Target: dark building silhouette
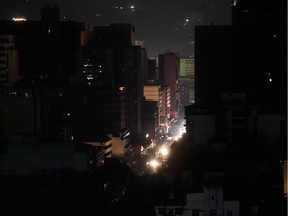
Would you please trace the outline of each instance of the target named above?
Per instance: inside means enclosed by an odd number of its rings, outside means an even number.
[[[268,10],[268,5],[263,10],[265,4],[259,3],[259,7],[254,7],[254,3],[247,2],[242,4],[238,1],[235,9],[239,14],[233,20],[235,24],[231,26],[196,26],[195,30],[196,32],[195,61],[196,61],[195,68],[196,72],[195,76],[196,82],[195,92],[196,96],[196,103],[204,103],[214,105],[218,103],[220,99],[220,94],[226,92],[241,92],[246,94],[247,102],[265,109],[273,109],[278,111],[285,112],[286,108],[286,91],[287,81],[286,48],[287,44],[286,31],[286,23],[283,19],[283,10],[274,11],[275,5]],[[279,13],[276,17],[275,13]],[[248,16],[251,11],[252,14]]]
[[[18,80],[19,74],[18,50],[15,47],[15,39],[14,35],[1,35],[0,38],[0,58],[1,56],[0,65],[0,82],[15,82]]]
[[[149,142],[151,139],[155,139],[155,132],[158,125],[158,121],[157,123],[158,117],[158,108],[157,106],[158,102],[156,101],[152,101],[144,100],[142,106],[142,130],[144,135],[149,134]],[[150,144],[150,143],[151,142],[147,143]]]
[[[287,28],[285,14],[286,3],[282,2],[269,3],[258,1],[232,1],[233,19],[233,26],[195,26],[195,105],[185,106],[186,134],[182,142],[183,149],[182,153],[187,155],[180,165],[197,176],[210,171],[224,174],[223,188],[225,197],[240,201],[240,215],[248,213],[254,208],[257,215],[271,215],[277,207],[281,215],[285,215],[285,187],[283,167],[287,158],[287,66]],[[179,156],[170,163],[177,163]],[[269,177],[273,172],[273,177]]]
[[[121,47],[134,46],[135,44],[135,27],[130,24],[123,24],[113,23],[109,25],[111,26],[95,26],[93,30],[93,41],[95,45],[109,47]]]
[[[145,79],[144,79],[146,82],[146,84],[152,83],[150,84],[156,84],[157,80],[157,63],[156,59],[148,59],[147,68],[147,74]]]
[[[130,128],[132,133],[141,134],[141,105],[143,97],[143,77],[147,70],[147,56],[145,48],[141,48],[140,46],[134,46],[134,27],[129,24],[112,24],[109,26],[94,27],[93,32],[93,38],[89,44],[84,48],[83,55],[83,74],[85,86],[95,86],[109,88],[113,91],[119,91],[123,94],[124,102],[124,108],[125,112],[123,117],[124,123],[124,127]]]
[[[48,133],[49,118],[48,117],[48,111],[51,104],[48,104],[49,98],[53,95],[61,96],[65,90],[68,90],[73,82],[80,72],[79,67],[81,60],[80,50],[81,46],[81,32],[86,29],[84,23],[79,23],[71,21],[59,21],[59,8],[54,4],[47,3],[42,5],[41,12],[41,20],[37,21],[27,21],[14,19],[10,21],[0,21],[0,32],[1,44],[5,49],[0,49],[5,61],[0,70],[6,71],[0,82],[1,88],[1,115],[7,117],[1,119],[2,131],[1,138],[5,140],[48,140],[51,134]],[[12,116],[19,112],[18,119]],[[21,108],[23,112],[18,111]],[[13,125],[19,125],[14,128]]]
[[[126,128],[130,128],[132,133],[141,134],[141,105],[143,98],[143,75],[147,69],[147,57],[145,48],[134,46],[134,27],[129,24],[111,24],[111,26],[95,27],[89,43],[90,33],[86,24],[69,21],[59,21],[59,8],[54,4],[46,2],[41,9],[41,21],[0,21],[0,46],[5,48],[0,54],[5,57],[5,61],[1,68],[5,73],[1,79],[3,101],[14,95],[13,101],[19,99],[17,103],[25,105],[31,117],[26,131],[21,121],[17,132],[11,129],[15,121],[10,121],[6,118],[1,119],[1,138],[14,139],[16,133],[25,133],[37,140],[68,140],[75,139],[79,140],[92,139],[98,133],[109,133]],[[1,115],[10,117],[9,105],[3,105]],[[31,103],[21,102],[20,98],[24,101],[30,99]],[[9,81],[14,83],[8,85]]]
[[[89,88],[76,88],[68,92],[62,93],[64,95],[60,96],[55,94],[47,97],[47,104],[49,104],[47,111],[47,117],[49,120],[47,123],[47,131],[50,140],[77,141],[96,141],[101,136],[111,133],[116,133],[125,126],[124,117],[124,95],[119,91],[111,91],[111,89],[102,87],[102,88],[91,87]]]
[[[84,30],[84,24],[71,21],[59,21],[59,9],[56,5],[44,4],[41,10],[41,21],[0,21],[0,35],[11,35],[15,38],[14,41],[15,47],[18,51],[19,59],[19,79],[21,82],[26,84],[49,85],[49,87],[69,87],[69,83],[71,78],[76,76],[78,67],[80,60],[78,53],[80,46],[80,41],[81,31]]]

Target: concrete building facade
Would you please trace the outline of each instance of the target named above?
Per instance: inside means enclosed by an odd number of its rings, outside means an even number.
[[[166,53],[159,55],[158,65],[159,73],[159,83],[163,88],[167,86],[168,87],[170,88],[170,106],[169,115],[173,117],[178,117],[179,107],[178,108],[179,102],[177,99],[177,93],[178,85],[177,87],[178,77],[178,68],[179,70],[178,62],[178,58],[175,53]]]

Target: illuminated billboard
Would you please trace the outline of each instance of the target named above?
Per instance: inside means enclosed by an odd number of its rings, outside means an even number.
[[[180,58],[180,62],[179,75],[180,77],[193,76],[194,74],[194,59],[192,58]]]

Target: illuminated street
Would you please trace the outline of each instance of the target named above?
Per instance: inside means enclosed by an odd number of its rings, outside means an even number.
[[[162,135],[161,139],[159,140],[152,140],[150,145],[149,145],[145,148],[143,148],[141,152],[142,152],[141,155],[133,154],[132,155],[129,159],[129,165],[134,171],[137,175],[156,174],[161,168],[166,167],[167,163],[167,161],[169,158],[170,152],[170,148],[173,143],[173,142],[177,141],[182,138],[183,133],[185,133],[185,130],[183,125],[184,123],[180,124],[182,125],[177,125],[173,127],[173,136],[170,132],[171,137],[167,136],[166,134]],[[148,137],[148,135],[145,136]]]

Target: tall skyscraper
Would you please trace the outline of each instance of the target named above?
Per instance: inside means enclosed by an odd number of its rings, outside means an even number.
[[[165,53],[159,55],[159,61],[158,65],[159,71],[159,84],[163,87],[169,86],[170,90],[170,110],[169,112],[171,117],[178,117],[178,114],[179,110],[178,106],[179,100],[178,102],[176,93],[177,95],[178,64],[178,57],[173,53]]]
[[[182,117],[184,114],[184,107],[193,104],[195,101],[195,95],[194,91],[195,89],[194,85],[195,81],[195,70],[194,57],[184,58],[186,57],[180,57],[179,60],[179,67],[178,82],[179,88],[180,114]]]
[[[195,65],[195,85],[196,102],[201,103],[203,102],[213,104],[220,100],[220,92],[241,92],[246,94],[247,102],[265,109],[283,110],[286,110],[287,93],[286,89],[287,85],[287,55],[286,51],[287,45],[287,29],[285,11],[282,7],[286,8],[283,0],[278,3],[265,3],[261,1],[250,1],[241,0],[232,2],[233,12],[233,26],[196,26]]]
[[[59,16],[59,8],[54,4],[47,3],[42,6],[41,11],[41,20],[37,21],[28,21],[15,19],[10,21],[0,21],[0,34],[3,38],[10,34],[13,39],[15,47],[18,51],[19,63],[19,77],[22,83],[29,84],[43,85],[51,87],[62,87],[69,88],[71,77],[76,77],[79,63],[79,51],[81,44],[81,32],[84,28],[84,23],[79,23],[71,21],[60,21]]]
[[[124,97],[125,117],[125,127],[129,128],[134,134],[141,134],[141,105],[143,98],[143,94],[144,74],[146,74],[147,68],[147,54],[145,48],[138,46],[134,46],[134,27],[129,24],[112,24],[109,26],[94,27],[93,34],[93,38],[89,44],[84,48],[83,63],[83,73],[84,81],[87,86],[93,86],[109,88],[113,91],[121,91]]]
[[[32,21],[28,21],[21,19],[4,20],[0,21],[0,45],[1,49],[0,54],[0,73],[1,103],[3,107],[0,112],[0,116],[7,116],[7,118],[0,118],[1,132],[1,136],[11,139],[50,140],[49,127],[49,109],[53,104],[48,104],[50,97],[61,97],[64,91],[63,89],[68,90],[71,86],[71,80],[75,80],[78,73],[78,66],[80,62],[79,53],[81,45],[81,32],[84,28],[84,24],[71,21],[59,21],[59,9],[55,4],[45,3],[41,9],[41,20]],[[22,115],[16,115],[15,104],[21,105],[23,109]],[[19,116],[16,118],[8,118],[13,116]],[[22,119],[20,125],[18,119]],[[12,127],[17,124],[20,127]]]
[[[269,143],[269,148],[273,148],[277,154],[283,156],[283,151],[286,140],[284,133],[287,116],[287,55],[285,51],[287,46],[286,29],[287,29],[286,22],[283,18],[283,9],[279,10],[279,14],[272,16],[276,13],[275,8],[278,8],[278,3],[271,3],[271,11],[266,3],[258,1],[239,1],[235,2],[231,5],[235,11],[237,16],[233,17],[233,25],[229,26],[218,26],[214,25],[206,26],[196,26],[195,57],[195,105],[188,107],[186,115],[194,115],[198,117],[196,112],[204,110],[212,112],[215,117],[215,133],[224,138],[227,143],[233,140],[232,144],[233,148],[236,146],[243,148],[248,142],[252,143],[251,146],[258,144],[253,151],[258,148],[262,148],[266,145],[264,136],[275,136],[277,141]],[[261,118],[266,120],[271,119],[271,128],[275,126],[276,135],[271,131],[265,135],[259,132],[266,123],[257,125]],[[186,117],[188,125],[197,129],[195,124]],[[224,125],[227,128],[221,132],[220,128]],[[254,3],[260,3],[259,7]],[[272,20],[267,21],[268,17]],[[251,130],[253,127],[258,129]],[[247,139],[244,143],[243,138]],[[283,1],[279,4],[282,5]]]

